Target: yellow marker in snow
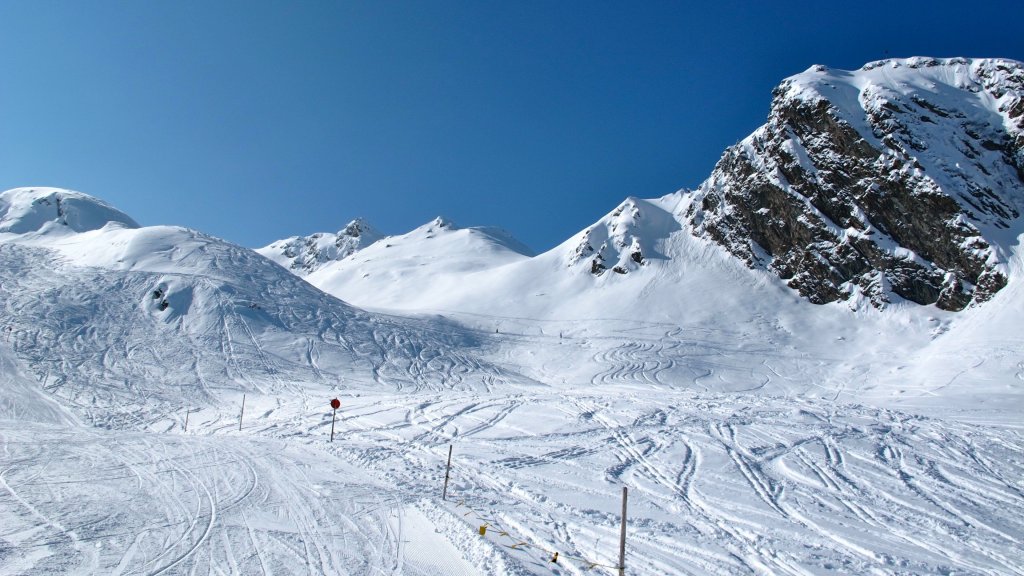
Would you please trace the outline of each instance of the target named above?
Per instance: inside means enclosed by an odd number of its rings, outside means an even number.
[[[486,534],[486,525],[481,525],[479,528],[479,533],[482,537],[483,536]]]

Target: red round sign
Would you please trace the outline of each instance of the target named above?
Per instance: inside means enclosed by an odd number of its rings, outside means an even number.
[[[341,403],[340,402],[337,398],[333,399],[332,399],[330,403],[332,408],[336,410],[340,407]]]

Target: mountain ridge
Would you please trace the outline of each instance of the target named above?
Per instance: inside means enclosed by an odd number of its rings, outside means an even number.
[[[682,190],[658,199],[628,198],[609,214],[567,240],[569,253],[559,256],[569,270],[584,269],[595,278],[608,274],[627,276],[641,271],[650,259],[663,260],[664,243],[681,233],[708,239],[751,268],[764,269],[813,304],[844,302],[852,308],[867,305],[882,308],[903,302],[955,311],[986,301],[1007,284],[1007,262],[1020,234],[1024,195],[1024,65],[1011,59],[915,58],[874,61],[853,72],[816,65],[779,83],[766,124],[725,152],[708,178],[694,190]],[[331,293],[370,307],[411,309],[398,301],[423,302],[424,281],[362,289],[357,279],[367,273],[350,257],[308,279]],[[421,263],[399,257],[392,272],[399,284],[406,270]],[[438,294],[447,309],[461,307],[452,293]],[[473,269],[475,283],[486,266],[478,262]],[[448,259],[477,258],[469,252]],[[566,249],[564,244],[534,258]],[[449,278],[442,283],[457,287],[458,281]]]

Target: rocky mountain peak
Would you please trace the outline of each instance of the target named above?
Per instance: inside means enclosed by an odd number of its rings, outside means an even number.
[[[359,238],[365,231],[375,235],[374,229],[366,222],[361,218],[356,218],[347,224],[338,234],[339,237],[344,236],[355,238]]]
[[[301,276],[308,276],[328,263],[343,259],[366,247],[384,237],[364,220],[357,217],[336,233],[316,233],[306,236],[296,236],[277,241],[256,251]]]
[[[857,71],[832,70],[819,65],[784,81],[775,89],[768,123],[725,152],[709,179],[702,184],[686,217],[697,233],[712,239],[754,267],[767,267],[813,303],[865,300],[878,307],[901,299],[954,311],[987,299],[1006,284],[1006,253],[1019,231],[1024,202],[1024,66],[1018,61],[914,58],[874,62]]]
[[[609,214],[579,234],[574,246],[567,256],[567,266],[572,267],[582,265],[588,267],[591,274],[601,277],[607,270],[624,275],[637,270],[646,264],[648,259],[662,257],[656,250],[656,244],[668,236],[670,232],[679,229],[679,225],[667,211],[656,202],[629,197]]]

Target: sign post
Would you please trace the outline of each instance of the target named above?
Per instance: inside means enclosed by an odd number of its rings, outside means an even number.
[[[330,441],[333,442],[334,431],[335,427],[336,413],[337,410],[340,406],[340,401],[336,398],[331,400],[330,404],[332,408],[332,420]]]
[[[619,560],[619,564],[618,568],[619,572],[619,576],[625,576],[625,553],[626,533],[627,511],[627,487],[623,485],[622,498],[622,507],[621,524],[620,537]]]
[[[449,451],[443,490],[443,495],[442,499],[446,500],[447,489],[449,481],[450,469],[451,460],[452,452],[452,445],[449,446]]]

